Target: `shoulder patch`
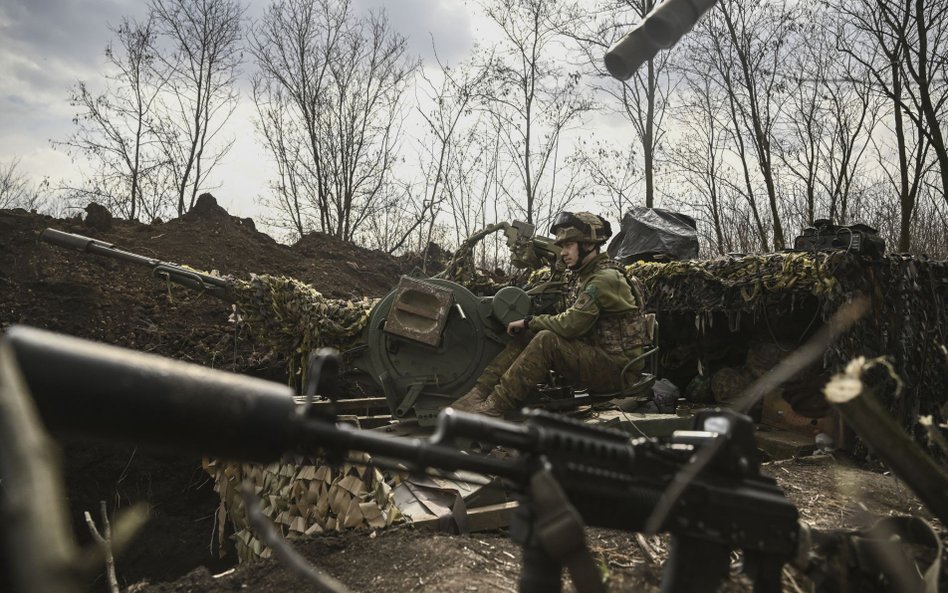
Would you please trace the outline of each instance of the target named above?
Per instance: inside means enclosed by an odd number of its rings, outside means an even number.
[[[592,296],[587,291],[583,291],[579,296],[573,306],[574,308],[579,309],[587,309],[593,306],[597,306],[595,298]]]
[[[576,308],[587,308],[591,305],[595,305],[597,309],[601,308],[599,301],[599,288],[593,283],[588,283],[583,289],[575,304]]]

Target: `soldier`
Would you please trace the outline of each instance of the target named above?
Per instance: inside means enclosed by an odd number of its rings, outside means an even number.
[[[617,264],[606,254],[600,252],[600,248],[612,234],[610,224],[600,216],[585,212],[576,213],[560,212],[550,229],[561,251],[561,257],[572,272],[570,284],[570,307],[560,314],[531,316],[509,323],[507,333],[515,337],[527,330],[533,334],[529,341],[515,339],[488,365],[472,389],[452,404],[453,409],[498,417],[518,409],[535,386],[546,379],[550,368],[573,385],[583,385],[596,393],[621,390],[623,367],[641,353],[646,340],[641,291],[633,287]],[[645,364],[640,361],[626,369],[625,385],[632,385],[638,378]]]

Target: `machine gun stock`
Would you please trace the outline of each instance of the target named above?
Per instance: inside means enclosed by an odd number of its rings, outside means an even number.
[[[576,550],[584,550],[583,524],[640,532],[670,481],[696,450],[719,438],[727,441],[707,471],[690,485],[661,528],[672,533],[673,558],[668,562],[663,591],[685,593],[711,590],[727,574],[731,549],[743,549],[758,592],[779,592],[781,567],[797,553],[797,511],[771,479],[761,475],[748,419],[732,411],[715,411],[699,416],[695,431],[678,431],[669,440],[631,439],[626,434],[535,411],[522,424],[447,410],[440,414],[435,434],[428,440],[397,438],[341,425],[305,405],[297,405],[286,386],[24,327],[10,328],[0,348],[11,347],[44,421],[50,429],[244,460],[271,461],[290,451],[322,452],[329,459],[341,459],[350,451],[368,451],[380,466],[391,460],[418,471],[428,468],[461,469],[499,477],[522,497],[511,534],[525,549],[520,591],[560,591],[562,566],[566,565],[582,591],[598,590],[589,576],[590,557],[584,566]],[[473,439],[488,447],[501,446],[517,452],[512,459],[465,454],[455,444],[460,439]]]
[[[228,279],[199,272],[171,263],[123,250],[111,244],[81,235],[69,233],[47,227],[40,235],[41,240],[57,246],[120,260],[137,265],[149,267],[154,275],[195,290],[206,292],[219,299],[231,301]]]

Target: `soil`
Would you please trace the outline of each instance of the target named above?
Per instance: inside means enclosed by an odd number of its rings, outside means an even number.
[[[252,220],[232,217],[208,195],[186,216],[171,221],[148,224],[112,219],[108,213],[92,207],[84,219],[56,219],[19,210],[0,210],[0,332],[13,324],[25,324],[236,372],[284,382],[286,355],[271,351],[247,329],[237,330],[229,320],[231,305],[152,277],[148,269],[51,246],[38,239],[45,227],[86,235],[142,255],[245,278],[254,273],[292,276],[309,283],[330,297],[382,296],[415,267],[411,260],[364,249],[321,234],[310,234],[294,245],[282,245],[255,229]],[[116,561],[122,590],[148,593],[249,591],[293,593],[315,589],[275,559],[236,566],[232,555],[221,558],[212,544],[217,496],[198,458],[108,443],[74,439],[62,441],[62,456],[69,508],[78,541],[90,540],[81,513],[96,510],[103,499],[111,512],[141,500],[151,504],[152,518],[130,547]],[[349,532],[294,541],[295,548],[314,564],[357,591],[390,592],[402,591],[457,592],[516,591],[521,552],[504,530],[456,536],[404,525],[384,530]],[[867,525],[873,518],[893,514],[929,515],[904,485],[892,476],[824,458],[773,463],[767,466],[809,523],[821,529]],[[589,547],[607,575],[608,590],[658,591],[667,539],[656,537],[639,539],[621,532],[593,528],[588,534]],[[785,576],[784,591],[809,590],[804,576]],[[724,588],[740,592],[750,588],[737,578]],[[89,591],[107,591],[102,574],[89,587]]]

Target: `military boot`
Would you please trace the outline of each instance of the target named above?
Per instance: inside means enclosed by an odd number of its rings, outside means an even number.
[[[504,417],[506,413],[510,411],[509,407],[503,405],[490,395],[486,397],[473,402],[465,406],[461,411],[493,417],[499,418]]]
[[[476,383],[475,386],[459,398],[450,404],[450,407],[458,411],[473,412],[473,407],[480,405],[486,400],[491,390]]]

